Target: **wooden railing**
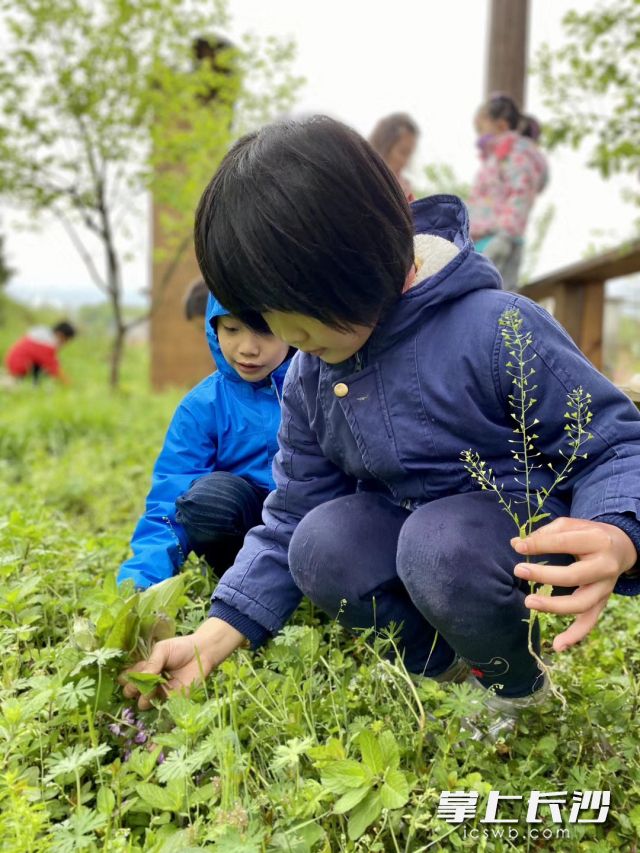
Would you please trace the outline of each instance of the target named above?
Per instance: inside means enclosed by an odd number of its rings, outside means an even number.
[[[603,334],[605,283],[609,280],[632,274],[640,271],[640,242],[636,242],[607,253],[565,267],[530,282],[521,289],[521,293],[538,302],[542,303],[567,330],[580,348],[600,371],[603,365]]]

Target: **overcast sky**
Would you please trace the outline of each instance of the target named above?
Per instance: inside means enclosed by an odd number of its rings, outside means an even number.
[[[458,177],[469,182],[477,166],[472,117],[483,96],[488,0],[398,0],[385,4],[373,4],[368,0],[328,0],[308,5],[295,0],[230,0],[232,38],[250,30],[262,35],[291,35],[298,46],[295,72],[307,78],[295,109],[302,113],[325,112],[345,121],[367,136],[378,118],[397,109],[411,113],[423,130],[413,170],[417,175],[424,163],[436,161],[450,163]],[[552,202],[557,208],[553,226],[544,246],[536,272],[543,272],[580,258],[594,237],[600,246],[628,236],[633,211],[620,200],[621,181],[604,182],[585,165],[586,152],[564,151],[550,155],[551,183],[537,203],[537,214]],[[2,222],[10,264],[17,270],[9,292],[26,301],[93,301],[100,298],[64,232],[51,224],[36,232],[18,230],[10,213],[5,211]],[[561,17],[569,9],[596,5],[588,0],[531,0],[530,56],[544,42],[556,45],[562,42]],[[127,301],[140,301],[139,292],[146,286],[149,263],[148,223],[141,215],[135,229],[135,257],[125,268]],[[545,120],[536,79],[529,78],[527,108]]]

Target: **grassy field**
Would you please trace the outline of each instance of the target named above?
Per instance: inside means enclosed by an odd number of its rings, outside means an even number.
[[[80,338],[64,353],[65,366],[75,381],[70,389],[25,386],[0,393],[0,655],[0,850],[21,853],[104,850],[167,853],[213,849],[223,853],[364,851],[486,850],[633,851],[640,833],[640,775],[638,715],[640,662],[637,600],[615,598],[587,642],[554,662],[555,679],[566,700],[524,716],[515,733],[494,744],[472,741],[460,721],[473,712],[480,728],[488,722],[469,685],[443,686],[427,681],[415,688],[401,667],[386,663],[383,654],[393,640],[348,636],[305,603],[282,634],[256,656],[242,651],[226,662],[197,694],[176,697],[144,715],[127,708],[113,679],[126,660],[114,641],[95,645],[94,632],[112,636],[117,613],[125,614],[126,594],[115,590],[112,576],[128,550],[128,540],[148,486],[151,466],[179,394],[151,395],[146,386],[147,358],[143,348],[128,351],[120,394],[107,391],[106,341]],[[177,618],[179,632],[192,629],[204,617],[214,578],[192,557],[185,575],[188,584]],[[605,824],[568,823],[574,791],[611,791],[611,808]],[[479,792],[477,815],[457,826],[437,816],[440,793],[446,791]],[[540,809],[542,823],[526,824],[527,801],[532,790],[567,793],[561,823],[552,823],[548,806]],[[490,790],[524,799],[500,802],[498,818],[517,818],[514,824],[483,824]],[[14,311],[0,331],[0,353],[26,318]],[[543,632],[550,637],[559,623],[548,621]]]

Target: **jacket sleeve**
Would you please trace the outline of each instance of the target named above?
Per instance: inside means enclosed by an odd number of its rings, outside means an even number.
[[[520,237],[524,234],[529,214],[539,189],[539,179],[533,158],[519,152],[516,146],[501,162],[500,167],[505,185],[508,189],[506,196],[500,203],[497,213],[496,227],[498,232],[503,232],[513,237]]]
[[[214,471],[217,450],[215,425],[212,421],[212,407],[199,415],[192,410],[193,392],[179,405],[170,423],[162,450],[154,466],[152,484],[146,503],[145,512],[137,524],[131,542],[133,556],[122,565],[118,574],[118,584],[131,577],[137,587],[144,588],[160,582],[176,573],[188,555],[190,548],[184,528],[176,522],[176,499],[187,490],[194,480]]]
[[[556,462],[563,463],[558,450],[568,451],[566,430],[567,394],[580,387],[591,396],[590,408],[593,418],[587,429],[593,437],[584,444],[582,451],[587,457],[576,460],[565,481],[559,485],[558,491],[570,504],[572,517],[616,524],[628,533],[634,544],[640,540],[640,414],[635,405],[588,361],[561,326],[543,309],[526,299],[517,296],[516,304],[524,321],[524,330],[532,333],[532,349],[537,358],[529,365],[537,371],[528,383],[537,401],[530,415],[540,420],[535,426],[535,446],[558,468]],[[508,409],[507,396],[512,393],[512,380],[507,371],[508,355],[500,331],[495,351],[494,370],[503,408]],[[624,594],[640,594],[640,578],[634,580],[634,575],[622,575],[614,591]]]
[[[298,523],[313,508],[335,498],[355,491],[356,481],[325,457],[309,424],[294,361],[287,376],[283,397],[281,426],[278,437],[279,451],[274,460],[273,471],[276,488],[268,497],[263,508],[263,525],[255,528],[248,533],[234,564],[224,575],[213,594],[210,615],[224,619],[246,635],[255,647],[272,635],[278,632],[299,604],[302,596],[288,569],[288,545]]]

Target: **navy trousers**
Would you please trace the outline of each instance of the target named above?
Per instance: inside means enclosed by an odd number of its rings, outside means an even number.
[[[523,605],[530,585],[512,574],[519,557],[509,544],[516,531],[512,520],[501,510],[494,495],[483,491],[436,500],[411,512],[374,493],[361,493],[336,499],[314,509],[298,524],[289,549],[290,570],[297,585],[317,606],[349,628],[375,627],[379,631],[393,622],[400,627],[400,645],[408,671],[434,677],[448,668],[457,653],[472,666],[483,687],[493,686],[502,696],[517,697],[527,695],[542,687],[541,674],[527,647],[529,610]],[[570,563],[572,558],[553,555],[553,563]],[[533,646],[539,651],[539,632],[536,624]]]
[[[269,492],[238,476],[224,471],[216,471],[192,481],[188,491],[176,500],[176,520],[185,528],[192,550],[197,554],[204,557],[219,576],[232,565],[248,530],[261,523],[262,506]]]

